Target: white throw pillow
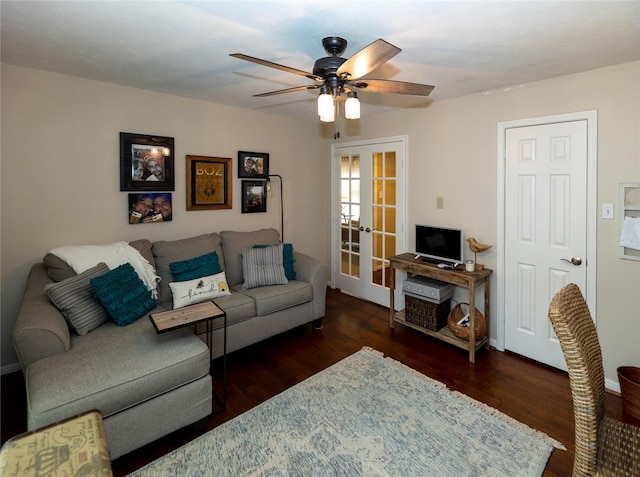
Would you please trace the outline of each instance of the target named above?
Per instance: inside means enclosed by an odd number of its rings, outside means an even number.
[[[173,307],[174,309],[214,299],[218,297],[230,295],[229,289],[224,271],[217,274],[182,282],[173,282],[169,283],[173,297]]]

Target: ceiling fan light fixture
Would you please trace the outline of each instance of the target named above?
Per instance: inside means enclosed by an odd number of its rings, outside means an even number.
[[[381,39],[376,40],[347,59],[341,56],[346,49],[347,41],[339,37],[325,37],[322,42],[324,49],[330,56],[317,59],[314,64],[312,73],[239,53],[229,55],[236,58],[308,78],[317,82],[311,86],[297,86],[255,95],[257,97],[264,97],[300,91],[321,89],[318,99],[318,114],[322,122],[334,122],[339,112],[341,102],[345,100],[345,119],[360,119],[360,102],[353,88],[365,89],[374,93],[381,93],[428,96],[435,86],[400,81],[380,79],[361,79],[400,53],[401,49]]]
[[[347,98],[345,102],[345,119],[360,119],[360,103],[356,92],[349,92]]]
[[[329,92],[328,88],[322,86],[321,93],[318,97],[318,114],[322,122],[333,122],[335,119],[335,115],[334,98]]]

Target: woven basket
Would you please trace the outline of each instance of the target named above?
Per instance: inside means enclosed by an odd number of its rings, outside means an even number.
[[[466,314],[469,309],[469,303],[459,303],[450,311],[448,318],[448,326],[454,335],[460,338],[469,341],[469,327],[464,327],[457,324]],[[474,320],[475,324],[475,339],[477,340],[483,338],[486,334],[486,321],[484,316],[476,307]]]
[[[405,295],[406,321],[418,325],[431,331],[437,331],[446,326],[447,318],[450,308],[450,300],[448,299],[441,303],[437,304],[423,300],[417,298],[409,295]]]

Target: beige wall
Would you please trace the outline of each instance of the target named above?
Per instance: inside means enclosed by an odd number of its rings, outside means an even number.
[[[329,260],[330,141],[320,125],[85,80],[4,65],[2,71],[2,245],[2,367],[16,362],[9,338],[28,269],[50,248],[67,243],[92,243],[139,238],[174,238],[223,229],[251,229],[268,226],[279,227],[279,209],[272,198],[268,214],[240,214],[238,179],[234,179],[234,209],[229,211],[184,212],[184,155],[196,154],[236,158],[237,150],[253,150],[271,153],[271,172],[285,176],[285,238],[299,249],[323,259]],[[497,229],[497,126],[498,122],[587,110],[598,110],[598,205],[608,201],[617,205],[619,182],[640,182],[640,62],[636,62],[498,91],[433,103],[429,107],[403,110],[367,117],[342,128],[342,141],[402,135],[409,137],[408,225],[418,222],[463,226],[466,234],[495,245]],[[598,248],[597,315],[608,380],[616,381],[615,368],[623,364],[640,365],[640,263],[619,259],[617,246],[618,216],[614,221],[597,219]],[[172,223],[135,228],[122,219],[127,194],[119,192],[118,132],[123,131],[176,137],[177,178],[174,202],[178,213]],[[480,257],[489,267],[496,268],[496,247]],[[436,210],[436,196],[445,197],[445,209]]]
[[[180,238],[219,230],[252,230],[264,227],[280,228],[279,185],[274,178],[274,196],[268,201],[268,213],[241,214],[240,179],[236,178],[237,150],[265,152],[270,153],[270,172],[283,176],[285,224],[284,238],[298,250],[326,260],[328,243],[321,231],[329,229],[328,215],[316,213],[329,208],[330,173],[329,146],[320,134],[320,126],[314,122],[300,122],[276,116],[7,65],[2,65],[1,236],[2,322],[1,361],[3,368],[17,362],[11,343],[11,332],[30,266],[41,259],[49,249],[65,244],[107,243],[145,237],[151,240]],[[119,135],[120,131],[175,137],[175,166],[174,221],[161,224],[129,225],[127,219],[127,192],[119,192]],[[233,210],[186,212],[185,158],[187,154],[233,158]]]
[[[620,182],[640,182],[640,61],[584,73],[547,80],[509,89],[433,103],[427,108],[391,112],[361,119],[359,135],[345,138],[350,141],[384,136],[405,135],[409,136],[408,213],[409,237],[408,250],[412,249],[414,223],[428,223],[463,227],[466,236],[473,236],[486,243],[497,244],[497,126],[499,122],[588,110],[598,110],[597,283],[597,326],[603,350],[606,376],[610,382],[617,382],[616,368],[621,365],[640,365],[640,262],[618,259],[618,188]],[[601,203],[615,203],[616,220],[600,219],[599,210]],[[477,258],[491,268],[496,269],[497,251],[495,247]],[[444,210],[436,209],[436,196],[444,196]],[[496,299],[495,275],[492,281],[492,304]],[[492,315],[492,339],[496,338],[495,314]]]

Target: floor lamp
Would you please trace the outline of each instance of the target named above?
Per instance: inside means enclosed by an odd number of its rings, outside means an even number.
[[[281,229],[281,240],[284,244],[284,222],[283,201],[283,197],[282,190],[283,192],[282,177],[277,174],[271,174],[267,176],[267,180],[268,194],[270,191],[271,183],[271,177],[275,177],[279,178],[280,188],[280,199]]]

